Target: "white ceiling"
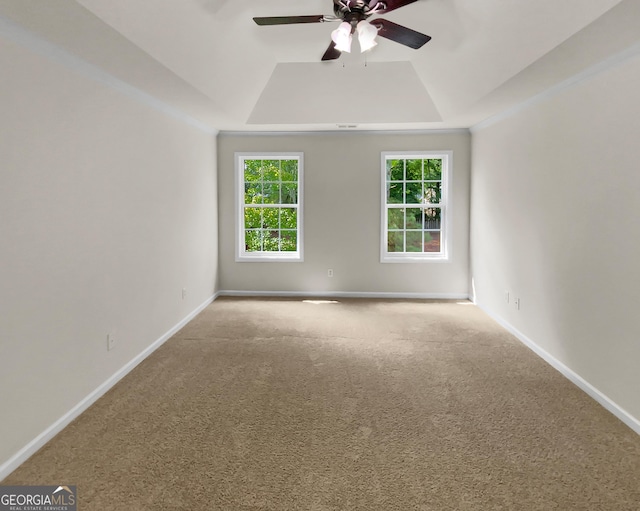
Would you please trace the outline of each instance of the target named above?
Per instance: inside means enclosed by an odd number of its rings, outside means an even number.
[[[251,19],[255,16],[332,14],[332,0],[48,0],[0,0],[0,14],[121,78],[221,130],[334,130],[337,124],[356,123],[359,129],[434,129],[472,126],[639,42],[640,1],[633,0],[421,0],[384,15],[390,20],[429,35],[434,39],[417,51],[384,39],[367,54],[345,54],[337,61],[321,63],[320,58],[330,42],[331,23],[258,27]]]

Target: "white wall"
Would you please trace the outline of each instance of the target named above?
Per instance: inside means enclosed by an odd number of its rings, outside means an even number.
[[[351,132],[278,135],[219,134],[218,141],[220,228],[220,290],[227,291],[298,292],[303,293],[387,293],[450,296],[468,296],[468,268],[470,136],[468,132],[436,134],[396,134]],[[453,150],[452,188],[453,226],[452,259],[446,263],[380,264],[381,167],[381,151]],[[304,158],[304,262],[278,263],[235,263],[234,152],[252,152],[256,151],[303,151]],[[328,268],[334,269],[334,278],[327,278]]]
[[[472,189],[472,273],[478,303],[510,325],[637,419],[640,418],[640,255],[640,233],[637,220],[640,191],[638,144],[640,136],[640,57],[636,56],[495,124],[473,132]],[[505,290],[521,299],[521,311],[504,301]]]
[[[14,455],[214,294],[217,275],[216,137],[139,103],[125,95],[6,40],[0,39],[0,365],[0,468]],[[114,350],[106,352],[106,334],[113,333],[118,343]],[[182,287],[187,289],[186,299],[182,300]]]

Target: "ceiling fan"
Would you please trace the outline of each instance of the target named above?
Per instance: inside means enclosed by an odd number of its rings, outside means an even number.
[[[343,51],[350,52],[352,39],[352,34],[357,33],[361,48],[363,52],[377,45],[375,39],[377,35],[415,49],[422,47],[431,37],[403,26],[384,19],[378,18],[370,22],[366,19],[375,14],[383,14],[412,3],[418,0],[333,0],[333,16],[320,15],[257,17],[252,18],[259,25],[276,25],[341,21],[340,26],[332,32],[332,42],[322,57],[323,61],[338,59]]]

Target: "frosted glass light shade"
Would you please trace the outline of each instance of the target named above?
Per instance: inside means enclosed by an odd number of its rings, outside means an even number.
[[[340,51],[346,52],[350,53],[351,49],[352,38],[351,31],[351,25],[346,22],[342,22],[337,29],[332,32],[331,37],[334,43],[336,48]]]
[[[377,35],[378,31],[376,27],[370,23],[364,20],[363,20],[358,23],[357,28],[359,44],[360,44],[361,52],[364,52],[378,45],[375,39]]]

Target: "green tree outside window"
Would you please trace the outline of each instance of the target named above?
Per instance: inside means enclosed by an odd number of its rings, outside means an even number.
[[[298,159],[244,159],[244,201],[243,210],[245,253],[272,252],[296,252],[298,248],[298,194],[299,190],[298,179]]]

